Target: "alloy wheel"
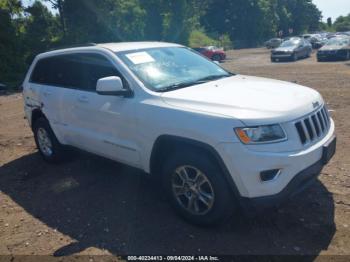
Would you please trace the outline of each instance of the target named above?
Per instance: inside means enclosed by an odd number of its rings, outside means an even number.
[[[44,155],[49,157],[50,156],[53,154],[53,148],[51,140],[48,133],[47,132],[44,128],[39,128],[37,131],[37,138],[40,150]]]
[[[184,209],[192,214],[197,215],[204,215],[208,213],[212,208],[214,203],[215,197],[213,186],[205,174],[198,169],[192,166],[181,166],[176,169],[172,177],[172,185],[173,193],[177,201],[180,205]]]

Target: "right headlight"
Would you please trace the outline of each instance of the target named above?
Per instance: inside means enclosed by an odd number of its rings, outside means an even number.
[[[242,143],[247,144],[272,143],[275,142],[279,142],[283,141],[287,139],[287,137],[284,131],[280,125],[278,124],[274,124],[276,125],[268,125],[253,127],[236,128],[235,131],[238,137]]]

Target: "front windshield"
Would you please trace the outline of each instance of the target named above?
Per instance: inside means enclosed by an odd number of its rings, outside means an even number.
[[[156,48],[139,50],[135,50],[117,53],[117,55],[146,86],[148,88],[154,91],[162,92],[177,89],[222,78],[231,76],[232,74],[226,71],[218,65],[212,62],[187,48],[179,47],[165,47],[163,48]]]
[[[299,40],[288,40],[284,42],[281,44],[281,47],[290,47],[295,46],[301,43],[300,42]]]
[[[345,46],[350,44],[350,38],[333,38],[327,41],[326,46]]]

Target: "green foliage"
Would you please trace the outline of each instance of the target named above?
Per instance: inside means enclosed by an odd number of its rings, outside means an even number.
[[[208,36],[201,30],[195,30],[190,34],[189,41],[189,46],[192,47],[201,47],[206,46],[217,45],[218,43],[218,41],[213,39]]]
[[[343,32],[350,31],[350,12],[349,15],[345,16],[341,16],[338,18],[336,20],[333,25],[336,31],[341,32]]]
[[[20,69],[22,64],[23,64],[20,58],[20,54],[18,51],[19,47],[18,43],[19,39],[18,35],[16,33],[17,29],[15,24],[13,22],[13,17],[18,14],[21,7],[20,1],[10,1],[0,0],[0,65],[0,83],[4,83],[6,84],[15,82],[20,77],[15,69],[16,68]]]
[[[228,34],[225,34],[220,36],[216,34],[211,35],[213,36],[208,36],[204,31],[203,29],[199,29],[201,30],[196,30],[192,31],[189,37],[189,46],[192,47],[216,46],[219,47],[223,48],[226,50],[232,49],[233,45],[231,40]]]
[[[58,18],[53,16],[51,12],[41,2],[37,1],[32,5],[24,10],[25,14],[29,17],[23,21],[23,25],[22,42],[26,44],[23,47],[24,59],[26,64],[30,64],[36,55],[44,50],[47,50],[51,48],[60,36],[58,29]]]
[[[106,0],[102,1],[98,0],[65,0],[63,3],[64,18],[67,32],[66,42],[75,44],[79,43],[98,42],[121,41],[134,41],[143,39],[144,33],[143,34],[144,25],[143,20],[146,12],[142,10],[137,0],[130,0],[126,1],[118,0]]]
[[[211,0],[207,13],[202,17],[201,21],[207,31],[220,33],[228,33],[231,39],[235,40],[235,46],[242,47],[256,46],[270,37],[276,36],[278,31],[283,31],[284,35],[288,35],[290,27],[294,30],[294,34],[299,34],[308,31],[313,31],[318,29],[321,16],[320,12],[311,0]]]
[[[175,42],[193,46],[217,45],[227,49],[232,47],[233,40],[235,47],[252,47],[260,44],[270,37],[274,37],[281,30],[287,35],[290,28],[294,28],[294,35],[327,27],[326,23],[321,23],[321,13],[311,0],[37,0],[25,9],[20,0],[0,0],[0,82],[8,82],[19,81],[36,54],[62,46],[95,42],[142,41],[150,40]],[[349,24],[350,17],[338,18],[333,27],[340,31],[345,30],[350,30]],[[48,2],[58,11],[57,15],[49,11],[43,2]]]

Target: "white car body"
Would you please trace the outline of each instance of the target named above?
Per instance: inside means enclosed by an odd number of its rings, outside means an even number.
[[[153,92],[143,84],[115,54],[122,51],[162,47],[182,47],[179,45],[166,43],[144,42],[139,43],[101,44],[94,46],[59,50],[38,55],[29,70],[23,84],[26,117],[31,125],[33,109],[40,109],[47,118],[60,143],[64,145],[70,145],[104,157],[124,163],[151,173],[151,158],[155,143],[161,136],[170,136],[188,139],[204,144],[213,149],[221,159],[241,197],[252,198],[271,196],[281,193],[297,174],[316,163],[322,158],[323,147],[334,135],[334,122],[329,118],[326,130],[317,139],[302,144],[294,124],[320,111],[325,107],[325,103],[319,93],[312,89],[291,83],[262,78],[240,75],[164,93]],[[31,83],[29,79],[38,60],[48,57],[76,52],[100,54],[108,59],[127,80],[134,95],[130,98],[114,96],[102,96],[96,93]],[[280,124],[288,137],[284,142],[246,145],[241,142],[233,130],[238,127],[266,125]],[[261,181],[260,172],[279,168],[278,177],[268,182]]]

